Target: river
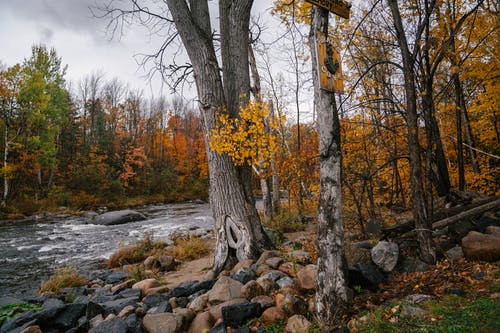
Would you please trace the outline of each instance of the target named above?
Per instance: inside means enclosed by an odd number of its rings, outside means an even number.
[[[208,204],[185,203],[181,204],[170,204],[150,205],[135,209],[147,216],[148,220],[112,226],[92,225],[89,218],[70,216],[56,216],[39,220],[34,219],[21,221],[0,221],[0,296],[24,296],[33,294],[40,285],[56,268],[64,266],[73,266],[83,272],[98,268],[118,247],[133,244],[147,232],[152,233],[155,239],[167,238],[174,230],[199,228],[208,229],[213,228],[213,218]]]

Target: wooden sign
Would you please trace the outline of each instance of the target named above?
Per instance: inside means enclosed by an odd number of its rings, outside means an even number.
[[[318,68],[317,68],[320,81],[320,88],[332,92],[342,93],[344,92],[341,61],[340,55],[333,47],[333,43],[331,40],[327,40],[322,33],[318,33],[317,40],[317,48],[316,48],[318,63]]]
[[[308,2],[323,8],[337,15],[346,19],[349,19],[351,4],[346,1],[340,0],[305,0]]]

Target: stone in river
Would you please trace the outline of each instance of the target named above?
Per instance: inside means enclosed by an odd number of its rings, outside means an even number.
[[[140,221],[147,219],[142,213],[136,211],[130,210],[122,210],[120,211],[115,211],[104,213],[95,217],[90,221],[94,224],[105,225],[114,225],[123,224],[131,222]]]

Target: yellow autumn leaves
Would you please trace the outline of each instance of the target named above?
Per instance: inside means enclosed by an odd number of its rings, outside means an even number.
[[[245,106],[240,108],[239,118],[231,118],[225,111],[218,114],[216,127],[211,131],[209,143],[211,149],[219,154],[226,154],[233,160],[234,164],[240,166],[245,164],[258,166],[262,169],[268,168],[272,156],[278,148],[277,135],[276,135],[279,124],[279,119],[271,115],[269,106],[266,102],[251,101]]]

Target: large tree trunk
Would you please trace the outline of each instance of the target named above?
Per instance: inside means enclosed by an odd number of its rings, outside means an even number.
[[[220,10],[222,31],[221,41],[223,50],[222,57],[228,57],[228,44],[234,47],[234,59],[224,59],[223,65],[230,67],[224,69],[224,82],[227,88],[224,89],[214,48],[207,0],[190,0],[189,5],[183,0],[166,0],[177,29],[193,66],[199,100],[209,168],[210,190],[210,200],[216,227],[217,239],[213,269],[215,273],[231,266],[238,260],[257,257],[263,249],[272,245],[262,229],[251,191],[250,182],[251,171],[246,168],[236,168],[227,154],[220,155],[210,150],[208,143],[210,133],[215,127],[218,112],[228,112],[233,116],[237,116],[239,108],[239,97],[242,91],[249,88],[247,50],[248,36],[248,18],[252,1],[222,1]],[[244,38],[240,45],[235,39]],[[223,95],[226,90],[228,103]],[[236,34],[246,28],[242,35]],[[227,31],[229,26],[234,30]],[[240,64],[240,68],[234,64]]]
[[[318,74],[316,69],[318,61],[316,51],[318,38],[317,33],[328,26],[328,11],[314,6],[313,22],[311,28],[310,41],[313,69],[314,97],[315,108],[318,115],[319,148],[320,152],[320,194],[318,212],[318,267],[316,305],[316,312],[322,326],[323,332],[329,332],[333,330],[345,311],[348,300],[348,290],[346,278],[347,269],[344,254],[342,217],[341,168],[340,124],[334,94],[321,89]]]
[[[410,165],[410,175],[412,198],[412,210],[415,221],[417,236],[420,252],[421,259],[428,263],[434,263],[436,260],[435,248],[433,243],[431,226],[427,209],[422,181],[422,171],[419,144],[419,131],[417,109],[416,89],[415,84],[414,61],[409,49],[401,17],[397,0],[387,0],[391,10],[394,26],[396,30],[397,39],[401,50],[404,74],[404,85],[406,97],[406,118],[408,130],[407,131]]]

